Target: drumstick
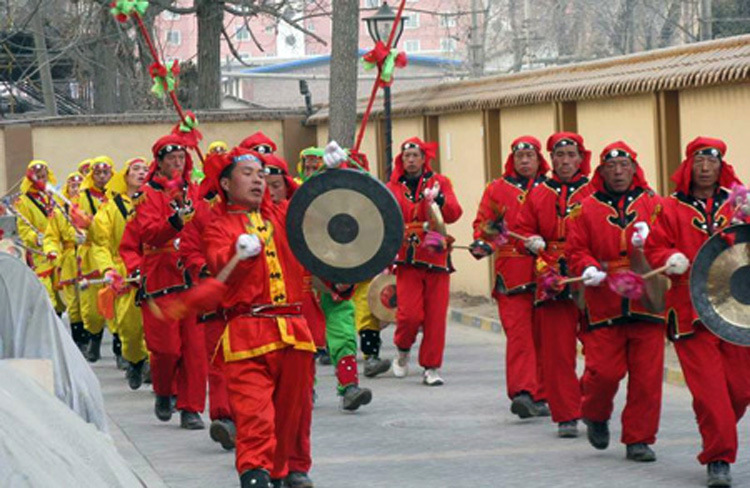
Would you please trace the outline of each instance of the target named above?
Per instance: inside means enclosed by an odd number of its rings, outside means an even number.
[[[581,282],[585,279],[582,275],[578,277],[566,278],[559,281],[558,285],[566,285]]]
[[[82,289],[88,288],[89,286],[103,284],[111,284],[111,279],[104,277],[106,278],[94,279],[87,279],[85,278],[78,280],[79,286]],[[137,277],[124,278],[123,283],[131,283],[136,282],[141,278]]]
[[[669,269],[672,266],[667,265],[660,267],[646,273],[640,276],[644,279],[648,279],[652,277],[662,273]]]
[[[33,254],[45,257],[45,258],[49,257],[43,252],[32,248],[16,240],[12,240],[13,245],[20,247]]]

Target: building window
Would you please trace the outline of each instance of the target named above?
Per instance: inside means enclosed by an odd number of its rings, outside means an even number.
[[[308,22],[306,27],[309,32],[315,32],[315,23],[313,22]]]
[[[268,34],[275,34],[275,25],[269,25],[265,27],[265,33]]]
[[[420,40],[416,39],[408,39],[410,40],[405,40],[404,44],[404,48],[407,53],[410,52],[416,52],[420,51]]]
[[[171,30],[167,32],[166,39],[166,43],[172,45],[180,45],[181,43],[181,31]]]
[[[409,12],[409,14],[405,21],[404,25],[405,29],[414,29],[418,28],[420,24],[419,21],[419,13],[411,12]]]
[[[241,26],[237,28],[235,33],[235,37],[237,41],[247,41],[251,38],[249,29],[245,26]]]
[[[456,51],[457,47],[457,43],[455,39],[451,38],[440,38],[440,47],[441,51],[448,52],[452,52]]]
[[[449,15],[441,14],[443,15],[439,15],[439,26],[442,28],[456,27],[456,17],[453,15]]]
[[[163,12],[163,16],[164,20],[177,20],[180,18],[180,14],[172,12],[166,10]]]
[[[364,5],[365,8],[378,8],[380,5],[380,0],[365,0]]]

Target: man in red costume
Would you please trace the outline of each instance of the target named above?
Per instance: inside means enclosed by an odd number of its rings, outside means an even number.
[[[592,192],[587,176],[590,172],[590,151],[586,150],[582,137],[576,133],[560,132],[548,137],[546,149],[550,152],[553,168],[552,176],[529,192],[518,218],[518,233],[529,237],[524,242],[524,248],[538,255],[536,263],[537,283],[535,302],[537,318],[541,331],[544,389],[549,405],[553,421],[558,423],[558,435],[563,438],[578,437],[577,421],[580,417],[581,392],[576,372],[576,341],[581,312],[573,300],[569,285],[557,293],[548,293],[542,280],[544,272],[550,271],[568,276],[568,266],[563,255],[567,220],[578,204]]]
[[[512,141],[503,176],[492,182],[485,190],[473,225],[475,241],[471,245],[473,255],[478,259],[494,254],[496,279],[492,296],[497,300],[499,313],[506,336],[506,381],[508,397],[512,400],[510,411],[522,418],[526,418],[550,414],[544,399],[541,372],[541,346],[538,327],[534,320],[533,307],[533,274],[534,258],[524,248],[520,249],[503,234],[502,230],[517,231],[517,218],[523,202],[530,190],[543,182],[550,167],[541,153],[541,143],[533,136],[524,136]]]
[[[393,364],[394,375],[400,378],[408,375],[409,354],[421,326],[423,333],[419,354],[419,364],[424,368],[423,383],[429,386],[438,386],[444,383],[438,372],[442,364],[445,343],[446,319],[449,297],[449,275],[453,270],[450,260],[450,249],[436,250],[425,246],[425,224],[429,219],[428,208],[433,202],[439,206],[446,224],[456,222],[462,214],[462,209],[456,198],[449,179],[433,171],[430,164],[437,154],[437,144],[425,142],[415,137],[404,142],[401,146],[401,153],[396,157],[391,178],[387,185],[395,197],[401,209],[405,225],[405,237],[396,259],[397,297],[398,302],[394,342],[398,349],[398,355]]]
[[[236,465],[243,488],[281,486],[289,470],[289,457],[300,428],[304,398],[312,389],[312,371],[315,346],[301,308],[303,297],[303,270],[289,248],[285,228],[286,204],[272,204],[265,182],[266,169],[261,155],[237,147],[228,153],[218,182],[226,202],[226,213],[218,218],[209,226],[204,235],[207,260],[212,274],[218,274],[236,254],[240,262],[226,281],[222,303],[227,324],[218,351],[228,383],[229,397],[237,428]]]
[[[142,190],[134,195],[135,215],[128,223],[120,246],[120,252],[128,272],[132,275],[138,273],[142,276],[140,294],[146,343],[151,355],[150,361],[155,399],[155,415],[162,421],[169,421],[172,415],[171,398],[173,384],[177,387],[177,409],[181,410],[181,427],[188,429],[204,429],[204,424],[200,415],[205,405],[207,368],[204,332],[193,317],[173,321],[159,311],[169,309],[193,283],[178,249],[184,226],[194,215],[194,203],[197,197],[197,188],[189,182],[192,166],[192,161],[180,136],[168,134],[157,141],[152,148],[154,158]]]
[[[569,220],[566,254],[572,275],[582,275],[584,279],[588,332],[585,336],[585,371],[582,378],[582,414],[588,430],[588,440],[596,449],[606,449],[610,438],[608,422],[612,414],[614,398],[621,380],[628,374],[628,391],[626,404],[622,414],[622,441],[626,446],[626,458],[640,462],[655,461],[656,457],[649,445],[655,442],[658,429],[661,403],[664,345],[663,321],[661,315],[647,310],[640,300],[629,299],[614,292],[605,280],[616,279],[618,273],[630,269],[630,255],[641,252],[660,200],[648,186],[634,150],[624,142],[618,141],[609,145],[602,151],[599,164],[591,183],[595,193],[582,201],[580,209]]]
[[[676,185],[676,192],[663,200],[663,207],[645,247],[646,255],[652,267],[671,266],[668,270],[672,285],[667,293],[665,318],[668,336],[673,342],[688,386],[693,396],[693,405],[702,439],[703,450],[698,457],[699,463],[707,465],[708,487],[731,486],[730,464],[735,462],[738,442],[736,425],[743,415],[750,399],[750,349],[723,341],[707,330],[698,317],[690,299],[689,282],[689,266],[702,244],[710,237],[730,224],[733,211],[729,197],[729,187],[739,182],[731,165],[725,160],[726,146],[722,140],[700,137],[688,143],[685,159],[672,178]]]

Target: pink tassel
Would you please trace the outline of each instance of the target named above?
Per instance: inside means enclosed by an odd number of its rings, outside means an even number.
[[[639,300],[643,295],[645,287],[645,282],[641,275],[629,270],[610,274],[606,279],[611,290],[619,295],[632,300]]]
[[[552,298],[561,292],[565,286],[561,285],[562,277],[554,269],[550,268],[541,275],[539,283],[541,287],[540,294],[542,300],[546,300]]]
[[[444,252],[447,247],[447,241],[443,235],[435,231],[430,230],[425,233],[425,236],[421,246],[425,248],[432,252],[437,253]]]
[[[732,185],[729,200],[730,204],[734,210],[732,218],[733,221],[743,221],[750,216],[748,213],[748,209],[750,209],[750,189],[740,184],[736,183]]]

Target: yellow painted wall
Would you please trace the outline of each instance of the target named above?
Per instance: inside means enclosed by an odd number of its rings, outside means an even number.
[[[392,129],[393,151],[394,158],[400,151],[400,145],[407,139],[414,137],[424,138],[424,123],[422,117],[411,117],[409,118],[401,118],[393,120]]]
[[[500,109],[500,132],[502,156],[501,159],[503,165],[510,151],[510,146],[513,140],[522,135],[531,135],[539,139],[543,149],[548,137],[554,132],[555,126],[555,113],[553,104],[548,104],[523,106]]]
[[[734,166],[741,180],[745,183],[750,183],[750,158],[745,154],[750,133],[750,83],[681,91],[679,95],[681,132],[680,132],[682,152],[690,140],[698,136],[706,136],[720,138],[728,144],[726,159]]]
[[[448,227],[450,234],[455,237],[457,244],[468,245],[472,240],[472,230],[471,225],[476,213],[483,192],[486,185],[485,181],[483,153],[483,121],[481,112],[441,115],[439,121],[441,165],[442,173],[451,179],[456,195],[464,211],[460,220]],[[465,250],[455,250],[452,255],[454,265],[457,271],[451,276],[451,290],[486,296],[490,294],[490,260],[477,261]]]
[[[583,136],[587,148],[592,151],[592,169],[598,165],[600,153],[607,144],[622,139],[638,153],[638,159],[652,188],[658,189],[657,169],[656,120],[656,98],[654,94],[645,95],[624,97],[609,99],[577,102],[577,113],[578,132]]]
[[[118,166],[126,160],[136,156],[151,157],[151,146],[157,139],[171,130],[172,126],[165,124],[133,124],[135,125],[61,126],[35,127],[33,131],[33,142],[34,158],[47,160],[58,175],[65,175],[74,170],[81,160],[103,154],[112,157]],[[201,146],[204,152],[210,143],[217,139],[225,140],[230,146],[238,144],[244,138],[258,130],[262,130],[283,149],[283,136],[281,121],[243,121],[241,122],[221,122],[201,124],[200,129],[204,136]]]

